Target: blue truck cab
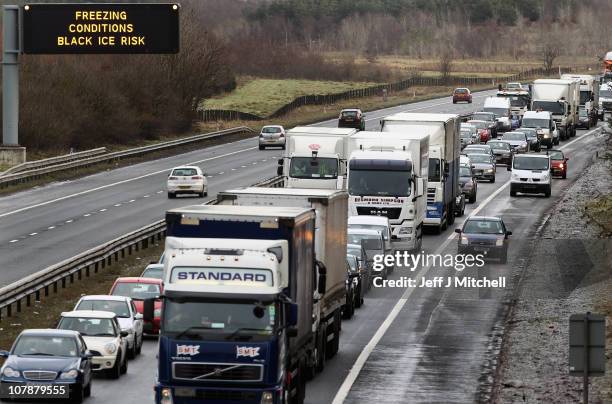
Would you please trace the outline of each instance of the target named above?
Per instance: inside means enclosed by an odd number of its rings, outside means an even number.
[[[164,269],[164,288],[158,358],[158,371],[155,386],[156,403],[248,403],[257,404],[302,403],[305,395],[305,369],[313,341],[311,322],[314,279],[314,210],[301,208],[214,206],[199,205],[169,211],[166,216],[167,228]],[[152,313],[151,305],[145,301],[145,318]]]

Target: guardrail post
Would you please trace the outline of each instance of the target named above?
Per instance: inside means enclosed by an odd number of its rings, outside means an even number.
[[[31,303],[31,296],[29,293],[26,297],[26,306],[29,307],[30,307]]]
[[[107,263],[109,267],[112,263],[112,255],[109,255],[107,258]]]
[[[7,305],[7,317],[11,317],[12,315],[12,304],[8,304],[10,305]]]
[[[64,276],[61,280],[62,284],[62,289],[65,289],[66,285],[66,279]]]
[[[70,284],[73,284],[74,282],[74,274],[70,274]]]
[[[53,292],[56,293],[57,293],[58,289],[57,281],[56,280],[53,284]]]
[[[40,301],[40,290],[36,290],[35,295],[35,301],[38,302]]]
[[[146,238],[142,240],[142,248],[144,249],[148,248],[148,238]]]
[[[86,268],[85,273],[87,278],[88,277],[90,276],[90,268],[89,264]]]
[[[96,273],[97,275],[99,268],[99,263],[97,262],[95,262],[94,267],[94,273]]]
[[[47,284],[44,288],[44,295],[45,297],[49,296],[49,287]]]
[[[18,299],[16,302],[17,313],[20,313],[21,311],[21,299]]]
[[[128,255],[131,255],[132,253],[132,245],[129,245],[128,248]]]
[[[77,279],[80,280],[82,279],[82,269],[80,268],[77,273]]]
[[[114,254],[114,258],[115,262],[119,260],[119,253],[117,250]]]

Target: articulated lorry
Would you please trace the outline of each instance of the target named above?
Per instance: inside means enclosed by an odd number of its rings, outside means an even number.
[[[375,215],[388,217],[392,232],[392,239],[396,249],[420,251],[422,243],[422,229],[426,206],[425,200],[423,196],[427,181],[429,140],[429,135],[425,133],[419,138],[404,139],[401,135],[376,132],[363,132],[351,136],[349,143],[348,182],[349,210],[350,215]]]
[[[286,147],[284,157],[280,159],[277,174],[285,177],[285,187],[292,188],[339,189],[346,189],[346,165],[348,136],[358,132],[358,129],[344,128],[312,127],[304,127],[291,128],[286,134]]]
[[[589,123],[587,128],[596,125],[599,117],[599,90],[600,86],[598,78],[592,75],[563,74],[560,79],[573,80],[579,80],[579,107],[584,109],[589,119]]]
[[[346,292],[345,283],[347,279],[346,264],[346,250],[348,207],[347,203],[348,197],[346,191],[334,190],[300,189],[251,187],[224,191],[217,195],[218,205],[252,206],[275,206],[280,207],[311,208],[316,211],[315,228],[315,254],[318,264],[324,268],[316,273],[326,273],[326,289],[324,294],[314,291],[313,322],[312,326],[315,339],[315,350],[310,354],[309,370],[322,370],[325,364],[325,359],[334,355],[338,349],[342,305],[346,302]]]
[[[578,122],[580,94],[580,81],[573,79],[566,80],[560,79],[539,79],[534,81],[532,88],[532,101],[531,110],[536,111],[548,111],[552,113],[553,119],[557,124],[560,139],[566,139],[576,135],[576,126]]]
[[[416,131],[429,134],[429,156],[427,184],[427,212],[424,224],[433,228],[439,233],[454,223],[455,215],[455,208],[457,197],[461,197],[461,191],[459,183],[459,157],[461,149],[460,136],[460,116],[452,114],[422,113],[400,113],[383,118],[380,129],[384,132],[397,133],[410,133]]]
[[[158,350],[158,369],[154,388],[156,403],[245,403],[254,404],[303,403],[310,356],[315,349],[312,322],[314,289],[325,295],[325,274],[320,274],[318,285],[315,263],[315,210],[302,208],[195,205],[171,210],[166,213],[167,235],[165,248],[163,305]],[[152,300],[145,300],[144,318],[153,317]]]

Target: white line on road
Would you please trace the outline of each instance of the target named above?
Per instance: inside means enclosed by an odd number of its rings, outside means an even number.
[[[151,196],[149,195],[144,195],[143,198],[147,198]]]
[[[20,241],[18,239],[14,239],[10,241],[10,243],[14,243]]]
[[[332,404],[342,404],[348,395],[353,385],[369,357],[375,348],[392,324],[402,309],[415,288],[408,288],[404,293],[387,316],[377,331],[362,351],[350,370],[335,396]],[[465,219],[475,215],[479,212],[510,184],[510,179],[481,203]],[[561,150],[580,140],[587,138],[590,135],[601,130],[596,128],[559,147]],[[452,233],[436,251],[434,254],[438,254],[445,249],[448,244],[455,238],[455,233]],[[426,274],[431,267],[430,266],[421,268],[416,277],[418,283]]]
[[[89,213],[85,214],[82,216],[87,217],[91,216],[91,214]]]
[[[49,230],[51,230],[55,228],[55,226],[50,226],[46,229]]]
[[[51,200],[17,209],[16,210],[0,214],[0,218],[39,207],[44,206],[71,198],[87,194],[119,185],[131,182],[156,175],[168,172],[170,168],[160,170],[139,176],[93,188],[57,198]],[[220,155],[189,163],[186,165],[196,165],[196,164],[221,158],[249,151],[256,149],[256,147],[251,147]]]
[[[123,205],[120,203],[115,204],[113,206],[115,207],[119,207]]]
[[[73,219],[68,219],[70,220],[67,220],[64,222],[68,224],[73,222]]]
[[[29,236],[34,236],[38,234],[37,232],[32,232],[34,233],[30,233]]]
[[[100,209],[99,212],[104,212],[108,209],[104,208],[102,209]]]
[[[135,199],[132,199],[127,202],[129,203],[131,203],[135,202]]]

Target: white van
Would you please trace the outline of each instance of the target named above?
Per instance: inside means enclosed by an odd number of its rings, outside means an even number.
[[[524,115],[521,123],[521,127],[531,128],[536,129],[536,132],[542,146],[547,146],[548,150],[555,145],[559,144],[559,136],[558,131],[556,128],[556,124],[552,118],[552,114],[548,111],[527,111]]]
[[[550,171],[551,167],[550,156],[541,154],[522,154],[513,156],[512,164],[508,166],[508,171],[511,171],[510,196],[516,196],[517,192],[526,193],[543,193],[546,197],[550,197],[551,193],[551,175]]]
[[[503,131],[511,131],[511,122],[510,118],[511,114],[511,103],[508,98],[500,97],[487,97],[484,102],[483,111],[487,112],[491,112],[496,114],[497,118],[498,126],[499,124],[498,130]]]

